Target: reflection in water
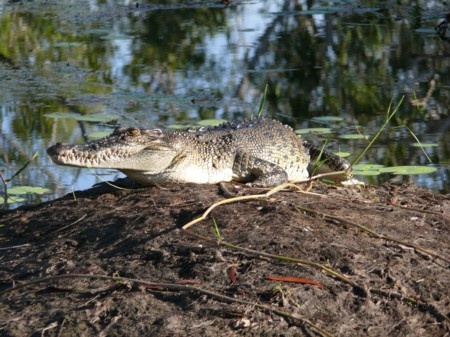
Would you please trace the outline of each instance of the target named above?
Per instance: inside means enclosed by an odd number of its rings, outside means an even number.
[[[247,117],[257,108],[264,85],[269,84],[265,113],[297,128],[332,127],[334,134],[308,137],[317,144],[327,139],[331,150],[358,153],[366,144],[360,140],[338,140],[338,135],[344,133],[374,134],[383,121],[390,102],[396,103],[404,93],[407,98],[390,127],[363,160],[388,165],[428,164],[420,148],[411,146],[415,141],[409,129],[424,142],[437,143],[438,147],[425,149],[439,169],[435,174],[402,178],[441,192],[449,192],[450,124],[448,109],[450,105],[450,45],[438,37],[433,28],[445,18],[444,8],[436,1],[402,1],[399,6],[373,7],[373,2],[347,3],[331,8],[315,0],[312,9],[292,1],[278,1],[245,2],[227,6],[215,1],[201,3],[186,1],[180,8],[177,1],[164,5],[141,2],[138,8],[127,3],[113,4],[91,1],[90,5],[59,2],[45,7],[32,3],[0,5],[0,116],[2,128],[0,140],[0,166],[4,177],[10,177],[37,151],[39,156],[11,185],[36,185],[49,187],[54,192],[43,198],[52,198],[75,189],[88,188],[100,179],[89,171],[54,166],[44,152],[55,141],[84,142],[92,132],[110,130],[110,126],[62,118],[48,118],[43,115],[68,112],[82,115],[96,113],[115,115],[121,124],[147,126],[189,123],[202,119],[218,117],[228,119]],[[313,116],[340,115],[344,121],[336,123],[312,121]],[[373,184],[393,177],[385,175],[368,179]]]

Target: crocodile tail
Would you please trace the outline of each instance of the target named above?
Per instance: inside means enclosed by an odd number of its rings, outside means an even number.
[[[338,182],[351,179],[352,177],[351,165],[349,161],[334,154],[320,147],[311,144],[303,140],[303,145],[309,153],[310,157],[310,163],[308,169],[310,175],[315,174],[328,173],[333,172],[346,171],[342,175],[336,176],[330,176],[330,179]]]

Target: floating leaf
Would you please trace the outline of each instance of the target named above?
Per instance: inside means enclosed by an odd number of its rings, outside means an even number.
[[[128,40],[133,38],[131,36],[118,34],[119,35],[108,35],[102,36],[99,38],[106,40]]]
[[[342,117],[334,116],[319,116],[311,118],[315,121],[326,122],[339,122],[343,120],[343,118]]]
[[[332,13],[341,12],[345,11],[345,8],[344,7],[334,6],[329,6],[325,7],[317,7],[299,12],[300,14],[307,15],[327,14]]]
[[[333,154],[339,157],[343,158],[347,157],[351,155],[351,153],[347,152],[334,152]]]
[[[374,13],[380,11],[380,8],[374,7],[369,7],[361,8],[363,7],[358,7],[351,10],[355,11],[353,12],[360,13]],[[367,23],[363,23],[366,25],[367,25]]]
[[[74,47],[82,45],[82,43],[78,42],[59,42],[52,45],[55,47]]]
[[[309,133],[318,134],[323,134],[330,133],[333,131],[329,128],[302,128],[304,129],[299,129],[294,131],[298,134],[311,134]]]
[[[436,34],[436,32],[433,28],[420,28],[413,30],[417,33],[426,34],[434,34],[432,35]]]
[[[91,115],[78,115],[75,119],[80,121],[95,122],[103,122],[105,123],[115,119],[117,119],[120,117],[116,115],[107,115],[93,114]]]
[[[108,35],[110,32],[111,31],[107,29],[95,28],[93,29],[88,29],[84,31],[87,34],[106,35]]]
[[[171,129],[177,130],[181,130],[189,128],[189,126],[188,125],[176,124],[172,124],[174,125],[169,125],[168,128]]]
[[[322,14],[326,14],[329,12],[322,10],[303,10],[305,11],[301,11],[298,13],[305,15],[315,15]]]
[[[434,167],[424,166],[397,166],[393,167],[389,167],[381,168],[379,171],[383,173],[403,174],[404,175],[425,174],[434,172],[438,169]]]
[[[81,94],[79,96],[67,99],[67,103],[74,104],[94,104],[103,103],[107,100],[104,95],[98,94]]]
[[[63,112],[54,112],[56,113],[52,113],[44,114],[45,117],[52,118],[70,118],[75,119],[81,116],[80,115],[80,114],[75,113]]]
[[[36,186],[14,186],[16,187],[9,188],[8,191],[9,194],[16,194],[21,195],[29,193],[40,194],[41,194],[45,193],[49,191],[48,189]]]
[[[367,135],[359,134],[343,134],[345,135],[340,135],[339,138],[344,139],[352,140],[357,139],[366,139],[370,136]]]
[[[111,134],[111,131],[100,131],[96,132],[93,132],[89,134],[88,135],[89,138],[94,139],[102,138],[107,136]]]
[[[8,199],[5,201],[9,204],[12,203],[17,203],[25,201],[27,199],[20,197],[14,197],[8,196]]]
[[[353,169],[356,170],[364,171],[365,170],[377,170],[382,168],[386,166],[378,164],[377,164],[357,164],[353,166]]]
[[[410,145],[413,145],[411,146],[418,147],[429,148],[433,147],[437,147],[439,145],[435,143],[414,143]]]
[[[354,170],[353,173],[354,175],[365,176],[373,176],[380,175],[381,173],[380,171],[370,170]]]
[[[197,124],[201,126],[216,126],[221,124],[227,121],[223,119],[206,119],[198,122]]]

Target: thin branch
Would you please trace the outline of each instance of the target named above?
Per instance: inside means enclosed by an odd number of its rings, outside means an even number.
[[[19,245],[4,247],[0,247],[0,251],[5,250],[16,249],[21,248],[28,247],[31,245],[28,243],[26,244]]]
[[[8,197],[7,188],[7,182],[3,175],[1,171],[0,172],[0,178],[3,184],[4,196],[3,194],[4,203],[7,204]]]
[[[267,192],[262,194],[256,194],[243,196],[239,196],[226,199],[217,202],[210,206],[203,214],[203,215],[189,222],[182,227],[183,230],[186,230],[193,225],[205,219],[212,210],[217,207],[226,204],[237,202],[237,201],[254,200],[267,198],[273,194],[277,193],[282,190],[289,187],[293,188],[300,191],[300,192],[304,192],[302,188],[296,185],[302,183],[309,183],[314,180],[320,179],[324,177],[338,175],[347,173],[344,171],[337,171],[335,172],[325,173],[316,175],[307,179],[297,182],[296,184],[292,183],[285,183],[277,186],[271,189]]]
[[[87,214],[84,214],[82,217],[75,221],[65,226],[59,228],[51,233],[49,234],[54,234],[64,230],[65,229],[66,229],[71,226],[72,226],[81,221],[85,218],[86,218]]]

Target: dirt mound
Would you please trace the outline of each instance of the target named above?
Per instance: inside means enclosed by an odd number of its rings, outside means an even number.
[[[330,336],[442,336],[449,333],[450,289],[449,260],[450,202],[448,198],[411,185],[356,188],[338,188],[317,184],[310,194],[283,191],[262,199],[225,204],[214,209],[207,219],[192,226],[188,231],[198,236],[188,236],[180,230],[181,226],[198,217],[213,203],[225,199],[217,186],[197,185],[177,185],[136,190],[119,190],[103,184],[89,190],[47,203],[7,212],[1,215],[0,286],[0,334],[4,336],[271,336]],[[221,240],[213,234],[212,217],[217,224]],[[242,194],[261,192],[245,188],[237,188]],[[290,261],[285,257],[302,259]]]

